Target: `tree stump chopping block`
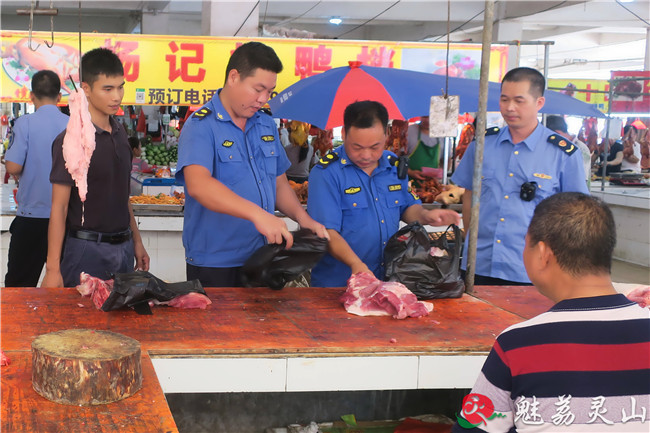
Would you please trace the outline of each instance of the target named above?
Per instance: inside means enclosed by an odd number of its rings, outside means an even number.
[[[32,343],[32,382],[34,390],[47,399],[58,403],[84,406],[104,404],[120,400],[130,396],[137,392],[142,386],[141,351],[139,342],[123,335],[107,331],[80,329],[71,329],[38,336]]]

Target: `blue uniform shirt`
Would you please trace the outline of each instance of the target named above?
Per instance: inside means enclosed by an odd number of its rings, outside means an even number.
[[[17,216],[36,218],[50,218],[52,187],[49,180],[49,176],[52,166],[52,144],[55,138],[66,128],[69,117],[61,112],[55,105],[48,104],[40,107],[32,114],[21,116],[15,121],[11,144],[5,155],[5,159],[23,166],[17,194],[18,207]]]
[[[356,254],[380,280],[384,277],[383,251],[387,241],[399,228],[399,224],[402,213],[411,205],[422,203],[408,191],[408,178],[402,180],[397,177],[397,168],[389,162],[388,156],[396,156],[385,150],[377,166],[370,177],[347,158],[344,147],[340,147],[334,151],[338,159],[326,165],[318,164],[312,169],[309,178],[308,211],[311,217],[329,229],[338,231]],[[311,283],[315,287],[344,287],[351,274],[350,268],[327,253],[312,271]]]
[[[280,141],[274,120],[266,114],[258,112],[246,122],[245,132],[234,124],[221,102],[217,93],[206,105],[195,113],[184,125],[179,142],[179,156],[176,177],[184,186],[183,168],[189,165],[199,165],[207,168],[214,177],[238,195],[256,204],[270,213],[274,213],[276,196],[276,178],[284,173],[290,165]],[[250,221],[208,210],[188,194],[185,202],[183,240],[186,253],[186,261],[190,264],[202,267],[240,267],[251,254],[265,243],[265,239]]]
[[[529,282],[523,262],[523,252],[526,233],[536,205],[545,198],[559,192],[574,191],[588,194],[581,153],[578,149],[571,155],[562,148],[548,141],[549,136],[557,135],[539,123],[532,134],[520,143],[513,144],[508,127],[503,128],[497,134],[485,136],[484,159],[482,169],[482,183],[475,274],[519,282]],[[472,141],[451,180],[456,184],[467,189],[472,189],[475,145]],[[534,181],[539,185],[533,201],[523,201],[520,197],[521,184]],[[462,269],[466,269],[467,254],[463,254]],[[465,252],[467,249],[469,236],[465,237]]]

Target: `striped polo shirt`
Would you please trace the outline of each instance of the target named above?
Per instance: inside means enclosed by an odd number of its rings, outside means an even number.
[[[476,427],[471,431],[504,432],[512,431],[525,432],[552,431],[567,432],[650,432],[650,310],[642,308],[621,294],[565,300],[558,303],[547,312],[527,321],[510,327],[499,335],[471,392],[489,398],[497,415],[486,421],[470,416]],[[457,424],[453,431],[466,431]],[[471,404],[462,413],[472,412]]]

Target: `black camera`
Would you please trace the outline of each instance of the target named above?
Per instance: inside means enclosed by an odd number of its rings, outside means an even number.
[[[524,201],[532,201],[535,197],[538,186],[537,182],[527,182],[522,185],[520,191],[520,198]]]
[[[409,160],[408,156],[404,155],[398,158],[397,169],[398,178],[400,179],[404,179],[407,177],[409,165]]]

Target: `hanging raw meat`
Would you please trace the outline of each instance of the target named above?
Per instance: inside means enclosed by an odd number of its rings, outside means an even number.
[[[87,176],[91,158],[95,148],[95,128],[92,122],[88,107],[88,102],[84,91],[76,91],[71,93],[69,97],[70,117],[66,130],[62,150],[67,169],[78,188],[81,201],[85,202],[87,191]]]

